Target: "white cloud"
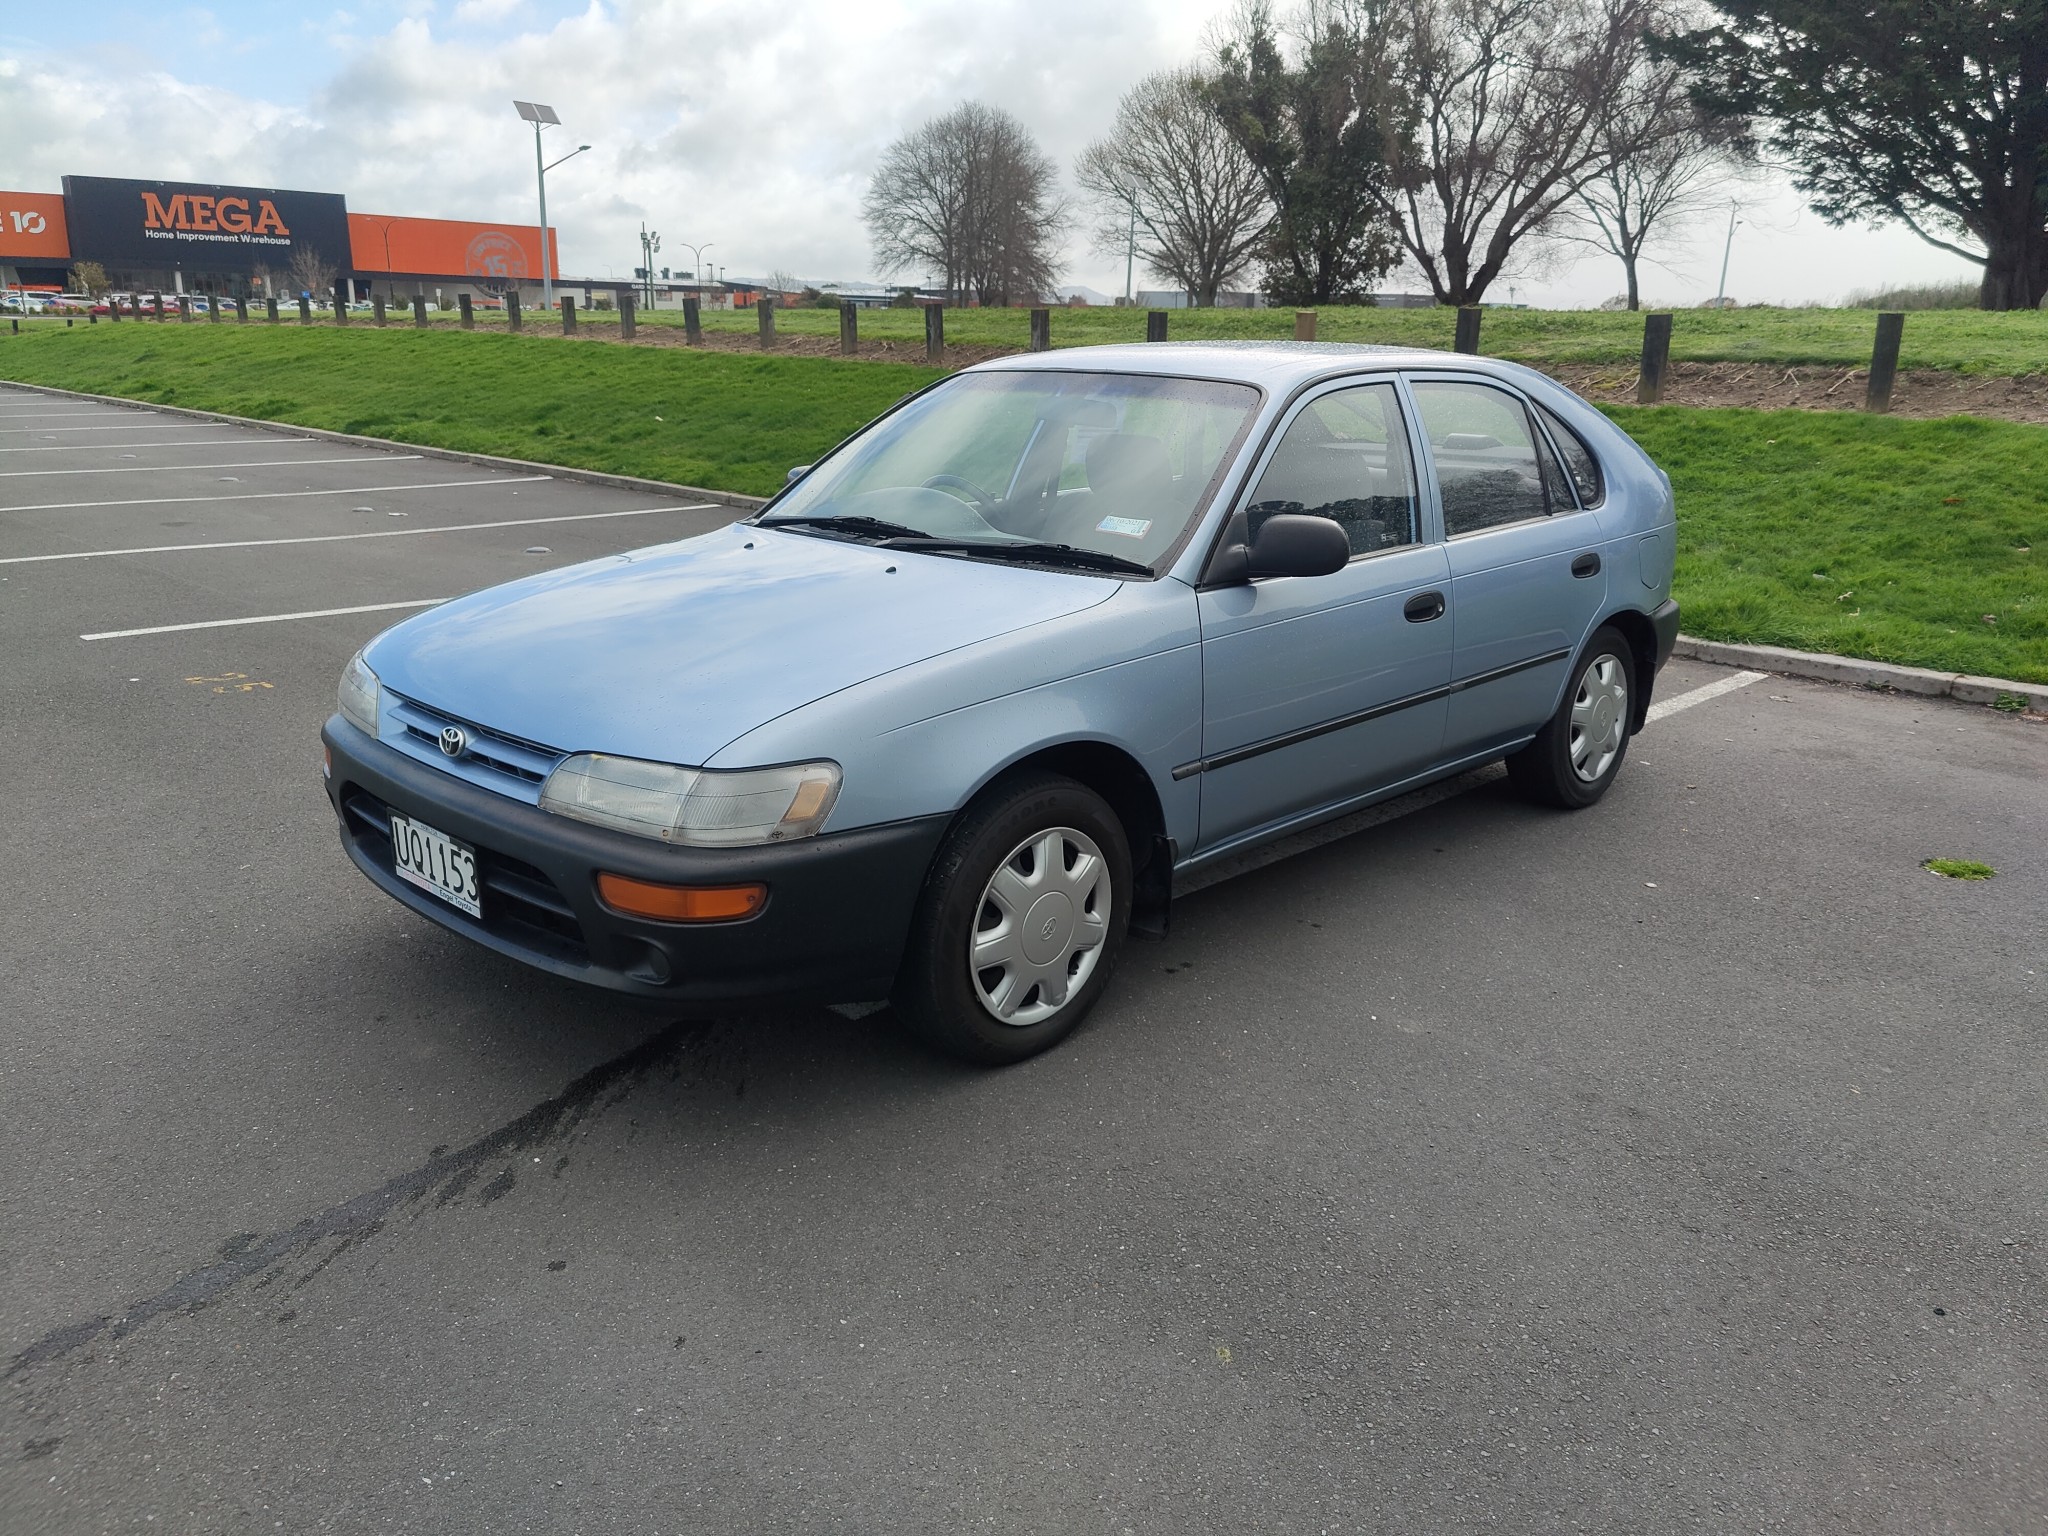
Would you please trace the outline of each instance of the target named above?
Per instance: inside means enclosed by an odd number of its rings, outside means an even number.
[[[56,190],[63,173],[190,178],[342,191],[357,211],[532,222],[535,216],[531,132],[513,113],[513,98],[550,102],[564,121],[546,134],[551,158],[587,141],[594,148],[549,177],[549,207],[568,272],[600,277],[630,273],[642,220],[665,236],[664,261],[686,266],[681,242],[713,242],[707,259],[739,275],[784,268],[817,280],[873,275],[858,205],[871,167],[890,139],[968,97],[1015,112],[1062,167],[1110,123],[1118,97],[1143,73],[1195,57],[1206,25],[1230,0],[975,0],[876,0],[860,6],[805,0],[757,14],[702,0],[592,0],[583,11],[541,24],[517,0],[461,0],[453,35],[421,7],[386,25],[337,11],[318,26],[338,62],[300,101],[180,81],[142,52],[109,50],[0,58],[0,141],[10,146],[3,178],[18,190]],[[1830,232],[1791,203],[1771,227],[1739,232],[1729,289],[1742,297],[1817,298],[1889,280],[1969,272],[1898,230],[1876,235]],[[1615,263],[1590,257],[1518,285],[1524,301],[1595,303],[1621,286]],[[1647,291],[1687,302],[1712,294],[1722,231],[1710,221],[1691,240],[1680,278],[1648,277]],[[1077,235],[1064,268],[1065,279],[1121,292],[1122,264],[1092,256]]]

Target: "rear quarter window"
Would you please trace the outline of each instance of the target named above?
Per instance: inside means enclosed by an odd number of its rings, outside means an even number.
[[[1539,403],[1536,410],[1557,448],[1582,507],[1594,508],[1604,500],[1604,478],[1598,461],[1582,438],[1551,411]]]

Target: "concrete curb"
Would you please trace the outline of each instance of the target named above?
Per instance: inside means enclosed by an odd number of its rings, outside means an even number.
[[[1990,705],[2002,696],[2025,699],[2028,712],[2048,714],[2048,684],[2034,684],[1903,666],[1770,646],[1732,644],[1680,635],[1673,654],[1717,664],[1932,697],[1950,697],[1970,704]]]
[[[767,504],[763,498],[624,475],[386,439],[214,412],[56,388],[10,380],[0,380],[11,387],[55,397],[103,404],[383,450],[403,452],[482,467],[545,474],[555,478],[667,496],[682,496],[751,511]]]

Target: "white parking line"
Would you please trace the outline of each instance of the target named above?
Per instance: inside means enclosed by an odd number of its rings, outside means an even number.
[[[1730,676],[1652,704],[1647,715],[1647,722],[1654,723],[1680,711],[1740,689],[1764,678],[1767,674],[1750,671],[1740,671]]]
[[[73,410],[61,412],[0,412],[0,421],[7,421],[40,418],[60,418],[64,417],[99,420],[116,418],[132,420],[139,413],[126,411],[104,412],[86,412]]]
[[[281,492],[239,493],[229,495],[150,498],[73,503],[33,504],[18,506],[0,506],[0,512],[91,509],[130,506],[230,502],[254,499],[280,499],[342,495],[372,495],[390,492],[521,484],[552,480],[552,475],[533,475],[484,479]]]
[[[448,599],[429,599],[386,603],[209,621],[84,634],[79,639],[87,641],[143,636],[224,627],[234,627],[304,619],[436,606]]]
[[[210,470],[253,467],[261,468],[364,462],[362,454],[282,461],[255,461],[203,464],[167,465],[125,465],[84,469],[67,469],[0,471],[0,478],[6,478],[141,472],[164,473],[191,470]],[[387,461],[417,461],[426,456],[418,454],[387,455]]]
[[[376,539],[652,515],[661,513],[712,509],[716,504],[691,504],[661,507],[497,521],[472,524],[381,530],[353,533],[235,541],[222,541],[9,557],[0,557],[0,565],[52,562],[126,555],[139,555]]]
[[[264,440],[247,441],[239,436],[213,439],[102,445],[54,445],[11,447],[0,447],[0,453],[41,452],[103,452],[127,448],[153,450],[191,446],[214,446],[237,445],[244,451],[262,447],[297,447],[314,440],[286,437]]]
[[[22,433],[95,432],[129,430],[152,430],[189,429],[189,423],[182,421],[170,421],[155,423],[130,421],[118,426],[106,427],[48,427],[26,428],[0,428],[0,431]]]

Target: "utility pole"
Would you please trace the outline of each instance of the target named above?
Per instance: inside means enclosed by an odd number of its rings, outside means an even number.
[[[1128,198],[1130,213],[1129,231],[1127,237],[1127,264],[1125,300],[1127,307],[1134,302],[1133,283],[1134,254],[1135,250],[1135,227],[1137,220],[1137,210],[1135,196]]]
[[[1736,216],[1739,209],[1739,203],[1731,198],[1727,235],[1724,244],[1724,256],[1716,298],[1716,309],[1723,307],[1726,294],[1726,281],[1732,245],[1733,234],[1739,222]]]

